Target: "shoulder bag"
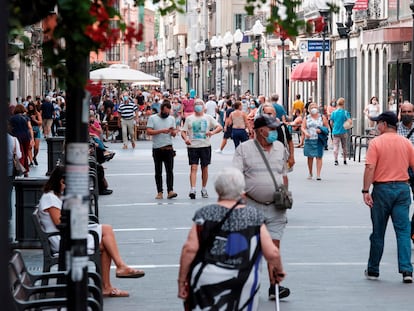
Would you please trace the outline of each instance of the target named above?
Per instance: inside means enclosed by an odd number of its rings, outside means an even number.
[[[275,190],[273,198],[274,198],[274,204],[277,210],[278,209],[283,210],[290,209],[292,208],[293,202],[292,194],[287,188],[285,185],[278,185],[275,178],[268,161],[263,151],[263,150],[257,141],[258,140],[254,140],[255,143],[258,150],[261,155],[270,175],[274,184]]]

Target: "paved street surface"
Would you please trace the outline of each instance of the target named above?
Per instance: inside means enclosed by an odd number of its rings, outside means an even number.
[[[402,276],[398,274],[395,237],[391,223],[389,226],[379,281],[369,281],[364,278],[363,272],[365,268],[368,254],[370,228],[369,209],[363,204],[361,195],[363,163],[348,161],[348,165],[335,167],[332,149],[325,153],[322,171],[322,181],[307,180],[306,160],[303,156],[303,149],[295,149],[296,164],[293,172],[289,174],[290,184],[294,199],[293,209],[289,213],[289,221],[281,245],[283,260],[288,275],[283,285],[291,288],[291,296],[281,302],[281,311],[305,311],[393,310],[408,311],[414,308],[414,285],[402,284]],[[138,141],[136,149],[121,150],[121,143],[106,143],[117,153],[114,159],[104,164],[106,176],[114,193],[109,196],[100,196],[99,202],[101,223],[108,223],[114,227],[122,256],[128,264],[146,271],[146,277],[139,279],[116,279],[114,269],[112,275],[113,285],[130,292],[130,298],[108,298],[104,300],[104,310],[141,311],[165,311],[182,310],[182,303],[177,297],[177,275],[180,251],[191,224],[191,219],[196,209],[218,200],[213,187],[214,176],[223,168],[231,165],[234,147],[230,139],[222,155],[213,152],[208,189],[210,198],[202,199],[200,193],[201,185],[198,177],[197,200],[188,199],[189,185],[189,169],[185,147],[181,138],[177,137],[174,142],[177,154],[175,162],[175,187],[178,197],[172,200],[154,200],[156,191],[150,141]],[[262,275],[262,287],[260,291],[260,310],[274,310],[274,303],[267,300],[268,281],[266,268],[263,264]],[[25,250],[24,255],[32,270],[39,270],[41,266],[40,250]],[[43,140],[39,167],[33,169],[31,176],[43,176],[47,169],[46,144]],[[222,135],[216,135],[213,139],[213,150],[218,148]]]

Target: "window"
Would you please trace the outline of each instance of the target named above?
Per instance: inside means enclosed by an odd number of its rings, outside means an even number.
[[[246,26],[245,21],[247,15],[245,14],[235,14],[234,17],[234,30],[239,29],[243,32],[246,30]]]
[[[116,44],[111,47],[111,48],[106,51],[106,60],[109,61],[120,61],[120,44]]]

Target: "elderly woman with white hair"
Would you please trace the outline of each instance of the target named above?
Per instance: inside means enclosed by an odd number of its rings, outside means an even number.
[[[215,189],[218,195],[218,202],[203,207],[196,212],[193,218],[194,222],[182,250],[178,279],[178,297],[185,300],[186,310],[207,310],[214,306],[218,310],[257,310],[259,298],[258,292],[260,285],[260,265],[262,254],[275,268],[273,272],[277,282],[281,282],[285,276],[278,248],[274,245],[265,225],[263,214],[255,208],[245,204],[243,200],[245,186],[244,175],[237,168],[226,168],[220,173],[215,182]]]

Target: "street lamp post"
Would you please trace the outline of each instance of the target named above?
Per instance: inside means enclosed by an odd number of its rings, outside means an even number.
[[[173,92],[174,88],[173,77],[174,65],[176,54],[175,50],[169,50],[167,53],[167,57],[169,60],[169,72],[170,80],[169,87]]]
[[[201,49],[199,41],[195,46],[196,56],[196,68],[197,70],[195,76],[196,83],[195,84],[195,90],[197,95],[199,95],[198,93],[199,89],[199,85],[200,71],[200,57]]]
[[[261,42],[261,38],[263,31],[263,26],[260,21],[261,20],[256,20],[256,21],[252,29],[252,32],[255,37],[256,42],[257,58],[257,74],[256,81],[257,79],[256,94],[257,98],[260,94],[260,62]]]
[[[241,43],[243,40],[243,34],[240,29],[237,29],[234,35],[234,40],[236,45],[237,51],[236,50],[237,64],[237,84],[236,89],[237,99],[239,99],[240,98],[241,88],[240,66],[240,55],[241,57],[240,51],[240,47]]]
[[[231,31],[227,31],[224,36],[223,39],[224,45],[226,46],[227,50],[227,55],[226,53],[227,59],[227,94],[230,95],[231,89],[230,82],[231,78],[230,71],[230,61],[231,51],[231,47],[233,43],[233,35],[229,32]]]
[[[166,57],[165,53],[161,53],[159,57],[160,61],[160,79],[163,83],[164,86],[165,84],[165,71],[164,73],[165,67],[165,61]]]
[[[220,98],[224,97],[223,96],[223,87],[222,85],[223,69],[222,61],[223,57],[222,51],[223,45],[223,40],[220,34],[217,38],[217,47],[219,51],[219,55],[218,57],[220,61]]]
[[[217,38],[218,37],[214,36],[210,39],[210,44],[212,51],[211,50],[211,55],[213,70],[213,81],[214,87],[212,87],[212,89],[214,88],[214,94],[217,95],[216,90],[217,83],[216,78],[216,74],[217,56]]]
[[[187,56],[187,93],[191,92],[190,91],[191,83],[192,76],[191,78],[191,61],[190,57],[192,52],[192,50],[190,46],[187,46],[186,51],[185,49]]]
[[[285,108],[289,116],[288,105],[286,98],[286,92],[285,88],[286,84],[285,73],[285,43],[286,37],[283,35],[281,35],[280,38],[282,46],[282,104]]]
[[[328,26],[329,21],[330,13],[328,9],[323,9],[319,11],[319,12],[323,19],[323,23],[324,23],[323,27],[322,36],[323,40],[322,41],[322,63],[321,84],[321,106],[320,108],[322,114],[323,112],[325,101],[325,78],[326,72],[325,59],[326,41],[326,37]]]
[[[345,24],[346,28],[347,38],[347,71],[346,69],[347,75],[347,101],[350,107],[354,107],[354,106],[351,102],[351,67],[350,46],[350,35],[351,29],[353,25],[352,14],[352,10],[355,4],[355,3],[350,1],[344,3],[344,6],[346,10],[347,19]],[[352,108],[350,112],[355,113]]]
[[[182,65],[182,59],[185,53],[185,51],[182,47],[179,51],[179,81],[178,87],[180,92],[181,92],[181,86],[182,88],[181,82],[182,76],[181,74],[183,66],[182,67],[183,63]]]
[[[196,88],[196,92],[199,96],[201,99],[203,95],[203,80],[202,75],[201,78],[202,78],[201,89],[200,86],[199,82],[200,80],[200,67],[202,70],[202,65],[204,61],[204,54],[206,47],[204,41],[202,40],[201,42],[197,43],[195,47],[196,51],[197,59],[197,71]]]
[[[411,93],[410,100],[413,105],[414,103],[414,46],[413,48],[414,42],[414,1],[412,1],[410,5],[410,9],[412,10],[413,24],[413,28],[411,48]]]

